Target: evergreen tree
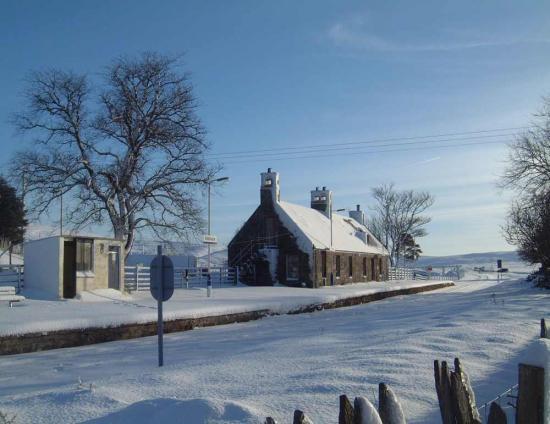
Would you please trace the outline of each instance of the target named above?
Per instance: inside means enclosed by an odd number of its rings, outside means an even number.
[[[14,245],[22,242],[24,238],[25,230],[27,223],[23,201],[18,197],[15,189],[7,183],[5,179],[0,176],[0,244],[4,244],[11,248]]]

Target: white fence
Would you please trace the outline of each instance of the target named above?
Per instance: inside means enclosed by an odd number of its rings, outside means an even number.
[[[12,286],[16,288],[16,292],[18,292],[23,288],[24,284],[24,265],[0,265],[0,286]]]
[[[452,275],[429,271],[415,269],[405,268],[390,268],[388,278],[390,280],[452,280],[456,278]]]
[[[183,288],[206,287],[208,278],[208,268],[174,268],[174,284],[175,288]],[[145,291],[150,289],[150,267],[142,266],[125,266],[125,276],[124,281],[126,290],[131,291]],[[236,270],[232,267],[210,267],[211,282],[213,286],[220,286],[231,284],[236,284],[237,280]]]

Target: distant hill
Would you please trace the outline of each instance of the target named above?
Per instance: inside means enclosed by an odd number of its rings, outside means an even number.
[[[516,251],[502,251],[500,252],[470,253],[468,254],[444,256],[422,256],[417,262],[417,266],[426,266],[430,265],[434,266],[453,265],[483,264],[486,263],[496,263],[497,259],[501,259],[503,261],[503,265],[506,266],[506,262],[517,262],[521,261]]]

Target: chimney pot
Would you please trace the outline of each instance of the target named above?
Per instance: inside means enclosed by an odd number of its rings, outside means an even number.
[[[358,211],[362,210],[360,208],[360,206],[358,203],[356,206],[356,210]]]
[[[315,189],[317,192],[319,189],[319,188],[317,185]]]
[[[326,186],[323,186],[322,189],[324,192],[326,190]]]
[[[271,168],[268,168],[267,172],[270,173],[271,173]]]

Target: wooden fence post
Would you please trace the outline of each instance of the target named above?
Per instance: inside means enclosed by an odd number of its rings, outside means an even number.
[[[265,424],[277,424],[275,420],[271,417],[267,417],[264,423]]]
[[[135,277],[136,287],[136,291],[139,291],[139,265],[136,265],[135,270]]]
[[[458,421],[458,423],[470,424],[481,424],[481,420],[475,404],[475,399],[467,375],[463,370],[459,359],[455,357],[454,364],[455,368],[454,372],[451,372],[451,393],[452,403],[454,407],[455,417]]]
[[[436,390],[443,424],[454,424],[452,408],[450,387],[451,385],[449,372],[446,361],[442,361],[441,367],[438,360],[434,360],[434,374]]]
[[[544,368],[534,366],[525,364],[519,364],[518,389],[518,396],[516,414],[516,424],[543,424],[544,400]]]
[[[293,424],[313,424],[312,422],[303,411],[299,410],[295,410],[294,412],[293,419]]]
[[[495,402],[491,402],[490,410],[487,424],[507,424],[507,419],[505,414],[500,405]]]
[[[540,337],[543,338],[550,338],[549,335],[548,329],[544,318],[542,318],[541,321],[541,326]]]
[[[441,368],[438,361],[434,361],[434,372],[435,382],[443,424],[452,424],[456,423],[463,424],[481,424],[481,419],[475,405],[474,395],[469,382],[467,375],[462,369],[459,359],[456,357],[454,362],[455,370],[449,371],[446,361],[442,361]]]
[[[378,410],[382,424],[403,424],[406,422],[404,414],[394,393],[385,383],[379,383],[379,403]]]
[[[354,410],[352,405],[347,396],[345,394],[340,396],[339,420],[338,421],[339,424],[354,424]]]

